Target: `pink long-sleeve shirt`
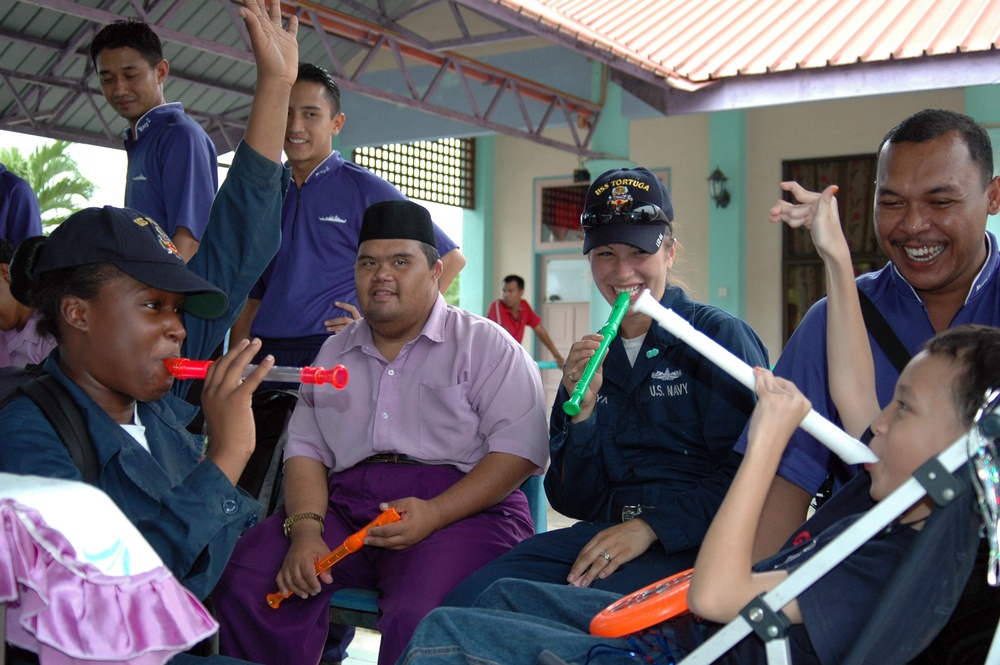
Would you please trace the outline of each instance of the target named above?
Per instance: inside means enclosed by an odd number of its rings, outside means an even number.
[[[419,336],[405,345],[393,362],[388,362],[374,346],[368,322],[361,320],[326,341],[313,364],[327,368],[341,363],[349,370],[349,384],[341,391],[329,386],[302,385],[299,403],[291,419],[285,457],[304,456],[319,460],[334,472],[348,469],[375,453],[398,452],[431,464],[450,464],[467,473],[489,452],[505,452],[530,460],[542,469],[548,457],[546,410],[539,370],[526,351],[484,318],[446,304],[440,295]]]

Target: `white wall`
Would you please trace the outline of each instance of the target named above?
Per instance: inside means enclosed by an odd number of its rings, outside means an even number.
[[[780,197],[781,164],[783,160],[829,156],[874,153],[886,132],[907,116],[924,108],[946,108],[964,112],[964,93],[960,90],[921,94],[912,94],[777,107],[750,111],[746,114],[748,169],[746,220],[747,226],[747,262],[746,319],[768,347],[773,363],[781,350],[781,229],[767,222],[767,211]]]
[[[527,142],[513,137],[497,135],[494,144],[495,160],[493,278],[494,290],[498,298],[500,289],[499,280],[508,274],[518,274],[525,278],[525,294],[535,310],[541,304],[535,302],[536,276],[534,270],[533,216],[534,212],[534,178],[571,177],[573,170],[579,167],[576,157],[570,153]]]
[[[630,154],[637,165],[653,168],[670,168],[670,192],[675,214],[674,227],[675,236],[680,243],[674,269],[677,281],[683,284],[690,296],[696,300],[705,301],[708,293],[708,275],[709,231],[707,222],[710,202],[708,191],[707,177],[711,170],[709,163],[709,118],[707,114],[702,114],[636,121],[632,123],[630,134]]]

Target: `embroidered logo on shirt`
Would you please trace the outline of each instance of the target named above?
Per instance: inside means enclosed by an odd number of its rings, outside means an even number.
[[[650,395],[654,397],[676,397],[689,394],[689,386],[687,382],[679,383],[674,382],[682,376],[681,370],[669,370],[669,368],[665,371],[655,371],[651,373],[651,379],[655,381],[672,382],[666,385],[657,383],[648,385]]]
[[[342,218],[337,215],[328,215],[319,217],[319,220],[327,222],[344,224],[348,221]]]
[[[147,117],[142,124],[136,127],[136,132],[137,134],[145,131],[149,126],[151,122],[151,119]]]
[[[680,377],[682,373],[680,370],[669,371],[663,372],[665,371],[655,371],[651,374],[651,378],[655,380],[668,381],[672,381]]]
[[[132,178],[133,182],[146,181],[147,179],[144,175],[140,174],[140,175],[135,176]]]

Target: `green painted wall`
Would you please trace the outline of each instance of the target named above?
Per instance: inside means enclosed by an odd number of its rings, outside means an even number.
[[[461,250],[468,261],[461,273],[460,303],[462,308],[477,313],[485,312],[495,290],[492,280],[493,268],[493,253],[492,249],[494,196],[494,137],[476,137],[475,174],[475,208],[463,210],[463,242]]]
[[[593,69],[593,96],[596,101],[604,97],[604,106],[591,142],[591,147],[594,151],[603,152],[611,157],[605,159],[587,160],[584,165],[590,172],[592,180],[609,169],[636,166],[635,162],[628,160],[630,123],[621,113],[621,88],[616,84],[606,81],[604,68],[595,62]],[[595,331],[603,327],[611,311],[611,306],[592,282],[590,302],[590,329]]]
[[[997,173],[997,168],[1000,163],[1000,112],[1000,86],[995,85],[967,87],[965,91],[966,99],[966,113],[986,128],[992,142],[994,151],[994,173]],[[993,215],[988,218],[987,229],[1000,237],[1000,215]]]
[[[710,113],[710,173],[718,166],[728,179],[726,184],[731,199],[727,207],[719,209],[713,201],[709,206],[709,303],[719,307],[740,318],[745,318],[746,258],[746,221],[744,188],[746,181],[746,123],[745,114],[742,110]],[[710,196],[706,179],[706,196]]]

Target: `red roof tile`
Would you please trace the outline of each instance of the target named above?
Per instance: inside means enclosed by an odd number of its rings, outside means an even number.
[[[597,48],[605,50],[661,77],[679,89],[694,90],[721,78],[958,53],[996,50],[1000,36],[1000,0],[494,0],[501,5]]]

